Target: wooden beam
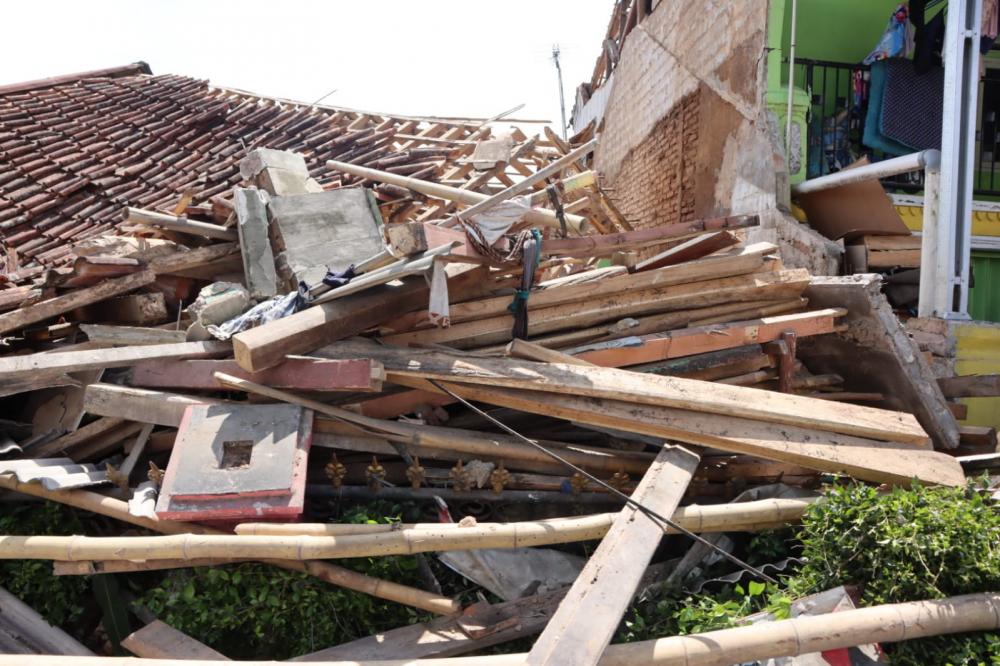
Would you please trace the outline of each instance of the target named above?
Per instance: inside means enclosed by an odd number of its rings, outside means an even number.
[[[970,375],[941,378],[937,380],[938,384],[946,398],[993,397],[1000,397],[1000,374],[987,374],[985,375]]]
[[[0,379],[10,379],[37,372],[56,371],[76,371],[130,366],[142,361],[174,359],[201,358],[226,355],[231,352],[231,343],[218,341],[208,341],[153,345],[137,345],[129,347],[60,352],[48,352],[0,358]]]
[[[84,398],[84,408],[89,413],[97,415],[124,419],[137,422],[176,427],[180,425],[184,411],[188,406],[210,404],[225,404],[227,401],[204,397],[195,397],[103,383],[95,383],[87,386]]]
[[[532,648],[525,662],[531,666],[552,665],[596,666],[617,628],[664,533],[664,526],[630,504],[621,511],[568,592],[554,615]],[[679,446],[665,446],[632,494],[634,501],[661,515],[671,516],[678,507],[699,463],[700,456]]]
[[[249,372],[256,372],[278,365],[287,355],[306,353],[333,341],[358,334],[395,316],[421,307],[428,297],[429,288],[424,277],[404,279],[399,286],[381,285],[343,299],[308,308],[302,311],[237,334],[233,338],[234,353],[239,366]],[[477,268],[449,278],[449,294],[456,298],[491,288],[491,283],[483,278],[489,273],[485,269]]]
[[[793,331],[798,338],[835,332],[838,328],[837,319],[847,314],[845,309],[826,309],[817,311],[722,324],[674,330],[663,333],[642,336],[638,345],[616,346],[613,342],[604,344],[604,348],[592,349],[601,345],[591,345],[591,349],[578,353],[574,357],[603,367],[622,367],[654,362],[778,340],[784,332]]]
[[[529,310],[569,303],[592,300],[602,296],[617,296],[625,293],[676,286],[675,293],[687,296],[703,291],[744,285],[745,281],[722,281],[722,279],[748,275],[764,269],[765,257],[777,248],[772,243],[761,243],[748,246],[735,255],[702,259],[637,275],[623,275],[615,277],[603,277],[599,281],[572,285],[555,284],[546,288],[533,291],[528,301]],[[511,300],[508,295],[453,304],[449,309],[449,318],[453,325],[506,314]],[[409,331],[427,321],[426,310],[393,319],[385,324],[384,328],[396,331]],[[431,327],[428,323],[420,328]]]
[[[505,387],[626,401],[633,403],[750,419],[757,421],[813,428],[836,433],[923,445],[930,440],[912,415],[868,407],[836,404],[793,395],[740,387],[724,386],[696,380],[645,374],[616,369],[454,355],[441,352],[348,343],[330,345],[316,354],[321,357],[340,358],[371,357],[383,362],[391,382],[401,377],[409,377],[487,385],[492,388]]]
[[[224,655],[159,620],[155,620],[126,637],[120,645],[137,656],[152,659],[195,659],[213,661],[230,661]]]
[[[570,365],[591,366],[598,365],[583,359],[538,345],[521,339],[516,339],[506,346],[506,354],[511,357],[527,360],[550,363],[562,363]]]
[[[532,337],[570,328],[586,327],[623,318],[722,304],[743,300],[786,299],[798,297],[809,284],[807,271],[795,269],[775,273],[757,274],[665,287],[637,290],[592,298],[588,300],[536,308],[529,297],[528,335]],[[383,340],[389,344],[404,346],[411,345],[443,344],[459,349],[469,349],[510,341],[513,316],[506,313],[483,319],[454,324],[446,328],[429,329],[384,336]]]
[[[65,452],[83,443],[105,435],[118,429],[126,423],[124,419],[112,417],[103,417],[45,444],[29,447],[26,452],[33,458],[47,458],[65,455]]]
[[[182,343],[186,341],[186,332],[182,330],[171,330],[160,328],[156,328],[91,324],[79,324],[80,330],[87,335],[88,341],[103,345],[121,346],[140,345],[154,345]]]
[[[154,361],[137,364],[132,371],[131,384],[138,387],[204,390],[224,390],[224,386],[214,379],[213,373],[220,372],[279,388],[315,391],[340,391],[379,392],[386,375],[381,363],[367,359],[340,360],[288,357],[281,364],[257,373],[247,373],[233,360]]]
[[[790,463],[825,472],[847,474],[861,480],[907,486],[915,479],[927,484],[957,486],[965,485],[965,477],[959,464],[953,457],[924,448],[829,433],[801,427],[785,426],[778,428],[768,424],[727,416],[705,417],[697,412],[661,407],[638,406],[633,403],[448,382],[445,387],[466,399],[606,428],[610,428],[760,457],[764,459]],[[414,388],[437,390],[426,381],[403,377],[394,381]]]
[[[151,260],[147,267],[158,275],[165,274],[174,275],[200,268],[231,256],[240,260],[240,249],[238,243],[220,243],[181,252],[177,252]]]
[[[51,655],[68,655],[91,656],[95,654],[60,628],[52,625],[36,611],[4,588],[0,587],[0,608],[2,612],[0,619],[0,634],[10,631],[16,632],[16,643],[23,645],[29,651],[36,651],[40,654]],[[1,661],[7,661],[6,656]]]
[[[80,307],[101,301],[111,297],[126,293],[152,283],[155,279],[155,273],[148,269],[118,278],[111,279],[93,286],[75,290],[63,295],[46,300],[0,315],[0,334],[18,330],[32,324],[38,323]]]
[[[701,235],[673,247],[638,263],[635,267],[635,272],[642,272],[677,264],[705,257],[723,249],[740,243],[740,239],[732,232],[724,230]]]

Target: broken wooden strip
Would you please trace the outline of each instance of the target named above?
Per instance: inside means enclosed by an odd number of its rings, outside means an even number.
[[[190,220],[185,217],[181,217],[129,207],[123,211],[123,219],[128,223],[153,226],[194,235],[226,241],[237,241],[237,231],[214,224]]]
[[[126,637],[121,643],[122,647],[139,657],[151,659],[194,659],[212,661],[228,661],[229,659],[220,653],[159,620],[155,620]]]
[[[587,236],[582,238],[556,239],[544,241],[542,251],[545,255],[555,255],[567,257],[578,257],[601,256],[617,251],[638,249],[685,237],[716,230],[745,228],[759,225],[759,218],[754,214],[728,217],[701,219],[688,222],[660,226],[648,229],[596,236]]]
[[[637,373],[610,368],[588,367],[463,356],[434,351],[415,350],[342,342],[317,351],[317,357],[354,358],[363,350],[362,357],[372,357],[383,362],[391,382],[396,377],[412,377],[516,388],[610,399],[758,420],[765,422],[809,427],[844,434],[925,445],[930,440],[912,415],[867,407],[843,405],[775,392],[717,385],[696,380]]]
[[[155,328],[92,324],[79,324],[80,330],[87,335],[89,341],[102,345],[119,346],[146,345],[178,344],[186,341],[186,333],[182,330],[171,330],[160,328]]]
[[[525,340],[516,339],[507,345],[506,352],[508,356],[525,360],[552,363],[562,363],[570,365],[591,366],[598,365],[585,360],[559,351],[553,350]]]
[[[713,257],[664,268],[638,275],[604,276],[595,284],[590,282],[576,285],[564,285],[555,283],[544,289],[533,291],[528,301],[529,312],[546,307],[591,300],[601,296],[612,296],[630,292],[682,285],[692,286],[679,289],[677,293],[692,294],[707,289],[712,285],[723,288],[744,283],[736,282],[716,284],[720,279],[750,274],[762,269],[766,262],[765,257],[777,248],[769,243],[758,243],[742,249],[739,254],[726,257]],[[509,295],[455,304],[449,308],[449,318],[453,325],[507,314],[511,299]],[[408,331],[423,325],[430,328],[425,310],[400,317],[384,324],[385,330]],[[581,276],[569,276],[575,280]]]
[[[615,632],[664,533],[662,524],[634,506],[628,505],[619,513],[598,547],[593,553],[525,660],[525,664],[572,664],[576,666],[593,666],[597,664]],[[658,514],[668,516],[676,510],[699,463],[700,456],[680,446],[664,446],[631,497],[637,503]]]
[[[196,397],[103,383],[93,383],[86,388],[84,399],[84,407],[87,412],[95,415],[119,418],[132,421],[175,427],[180,425],[185,408],[193,405],[216,404],[225,404],[227,401],[205,397]]]
[[[938,384],[946,398],[993,397],[1000,396],[1000,374],[987,374],[985,375],[970,375],[941,378],[937,380]]]
[[[384,230],[389,245],[398,256],[411,256],[444,245],[453,245],[447,257],[460,260],[466,259],[473,263],[483,262],[488,260],[471,245],[465,232],[461,230],[444,228],[434,224],[415,222],[385,225]]]
[[[963,447],[975,447],[984,449],[989,452],[995,451],[998,445],[997,432],[996,428],[987,426],[960,425],[960,442]]]
[[[782,315],[805,309],[808,304],[808,299],[800,297],[778,301],[762,301],[743,303],[744,307],[718,313],[709,313],[707,307],[704,312],[691,311],[691,318],[688,323],[688,327],[705,326],[712,324],[727,323],[738,320],[743,320]]]
[[[398,286],[381,285],[343,299],[309,308],[289,316],[237,334],[233,338],[234,353],[239,366],[249,372],[256,372],[279,364],[287,355],[306,353],[335,340],[358,334],[399,314],[422,307],[429,294],[428,282],[422,277],[407,278]],[[489,272],[483,268],[474,268],[449,278],[449,295],[457,300],[471,295],[488,293],[493,284],[485,279]]]
[[[642,272],[699,259],[731,246],[740,243],[740,239],[730,231],[718,231],[695,237],[636,264],[634,272]]]
[[[52,371],[76,371],[130,366],[142,361],[172,359],[202,358],[227,355],[231,352],[231,343],[218,341],[190,342],[170,344],[134,346],[119,348],[43,353],[4,357],[0,358],[0,379],[16,378],[30,373]]]
[[[123,418],[102,417],[92,422],[50,442],[36,446],[31,446],[25,452],[35,458],[47,458],[62,455],[76,446],[95,438],[102,436],[117,429],[126,423]]]
[[[71,458],[78,462],[90,459],[101,459],[120,449],[120,445],[123,440],[139,433],[144,428],[142,423],[126,423],[121,426],[100,436],[91,439],[72,448],[68,453]]]
[[[132,370],[131,385],[140,387],[203,390],[220,390],[224,386],[213,378],[213,373],[220,372],[279,388],[316,391],[380,392],[386,375],[380,362],[367,359],[338,360],[288,357],[281,364],[257,373],[247,373],[233,360],[154,361],[137,364]]]
[[[452,615],[460,610],[462,606],[458,602],[446,597],[362,574],[322,561],[291,562],[286,560],[263,560],[268,564],[295,571],[304,572],[328,583],[374,596],[442,615]],[[119,500],[88,491],[79,490],[65,491],[50,491],[38,484],[20,483],[15,477],[0,475],[0,487],[20,493],[62,503],[166,534],[223,534],[223,532],[194,523],[174,522],[134,516],[129,513],[127,503]]]
[[[240,262],[240,246],[236,243],[220,243],[181,252],[176,252],[151,260],[147,267],[158,275],[174,275],[193,270],[233,256]]]
[[[780,462],[789,462],[819,471],[848,474],[860,480],[908,486],[914,478],[926,484],[957,486],[965,484],[965,477],[954,458],[929,449],[821,432],[800,427],[784,426],[779,428],[763,423],[725,416],[706,418],[697,412],[668,408],[655,408],[623,402],[449,382],[444,385],[454,393],[467,399],[605,428],[610,428],[751,455]],[[427,382],[403,377],[398,383],[426,390],[437,390]]]
[[[706,381],[713,381],[721,378],[730,377],[767,368],[773,368],[776,364],[774,357],[764,353],[760,345],[749,345],[739,347],[636,366],[630,366],[630,370],[637,372],[650,372],[656,374],[671,375]]]
[[[529,316],[528,331],[531,337],[566,329],[589,326],[626,317],[721,304],[742,300],[797,298],[808,284],[808,274],[803,269],[776,273],[758,274],[674,286],[623,292],[575,303],[535,308],[530,297],[528,303]],[[513,317],[509,314],[455,324],[446,328],[430,329],[384,336],[385,342],[395,345],[412,345],[443,344],[460,349],[473,348],[510,340]]]
[[[35,303],[29,306],[0,315],[0,334],[15,331],[29,325],[41,322],[80,307],[101,301],[108,298],[131,291],[152,283],[155,279],[155,273],[148,269],[136,273],[108,280],[94,286],[75,290],[66,294]]]
[[[792,331],[799,337],[831,333],[837,331],[837,319],[845,315],[846,309],[826,309],[817,311],[722,324],[675,330],[634,339],[637,344],[630,344],[631,338],[626,339],[619,344],[607,343],[590,345],[573,356],[593,364],[608,367],[622,367],[660,361],[773,341],[779,339],[784,332]]]

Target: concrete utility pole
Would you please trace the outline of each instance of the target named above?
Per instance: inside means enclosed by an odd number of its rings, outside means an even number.
[[[561,69],[559,57],[560,57],[560,50],[557,43],[552,49],[552,56],[557,72],[558,83],[561,114],[561,133],[564,140],[567,139],[567,124],[565,108],[563,85]]]

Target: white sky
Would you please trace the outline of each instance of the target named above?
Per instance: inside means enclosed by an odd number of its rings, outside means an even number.
[[[577,84],[590,78],[615,0],[113,0],[16,0],[4,3],[5,36],[0,42],[0,83],[9,83],[125,64],[140,60],[148,62],[155,74],[172,73],[209,79],[212,84],[310,103],[336,88],[323,104],[413,115],[489,117],[525,102],[518,118],[559,120],[558,90],[551,55],[552,44],[560,44],[568,116],[572,108]]]

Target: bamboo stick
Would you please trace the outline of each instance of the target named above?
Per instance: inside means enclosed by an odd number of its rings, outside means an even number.
[[[378,170],[358,166],[348,163],[331,160],[326,162],[327,167],[356,176],[407,188],[429,196],[455,202],[472,205],[488,199],[489,195],[478,193],[470,190],[462,189]],[[557,228],[561,226],[559,220],[554,211],[542,208],[534,208],[526,213],[525,220],[530,223]],[[586,219],[576,215],[565,215],[567,226],[579,235],[586,230]]]
[[[417,589],[368,576],[324,562],[293,562],[268,559],[267,563],[287,569],[304,572],[332,584],[443,615],[449,615],[459,611],[461,607],[457,601]],[[186,534],[222,535],[220,531],[194,524],[139,517],[131,515],[125,502],[84,490],[60,491],[50,491],[37,484],[20,483],[14,476],[0,476],[0,487],[25,494],[58,502],[117,519],[155,531],[173,535]],[[221,557],[232,558],[227,552]],[[87,558],[92,559],[113,559],[109,558]]]
[[[799,520],[808,507],[821,500],[817,498],[771,499],[715,505],[690,505],[678,508],[673,514],[672,520],[687,530],[695,532],[752,531],[759,525],[771,526],[777,522],[791,523]],[[269,523],[242,523],[234,529],[238,535],[299,535],[322,536],[356,536],[426,530],[441,531],[446,534],[463,529],[456,523],[426,523],[385,525],[371,524],[301,523],[294,524]],[[583,517],[557,518],[533,522],[541,526],[557,530],[565,529],[579,522],[586,523],[591,521],[608,526],[616,514],[606,513]],[[493,529],[506,525],[497,523],[479,523],[477,527]],[[666,533],[677,533],[670,527]]]
[[[606,650],[600,662],[601,666],[633,666],[638,663],[653,666],[725,666],[729,664],[814,653],[872,643],[889,643],[941,635],[1000,629],[1000,593],[986,592],[934,600],[882,605],[814,616],[806,616],[715,631],[611,646]],[[219,662],[201,660],[173,660],[35,655],[3,655],[4,666],[213,666]],[[410,659],[367,661],[314,661],[318,666],[489,666],[523,666],[527,654],[518,654],[428,659],[417,662]],[[277,666],[278,662],[232,662],[249,666]]]
[[[290,534],[283,531],[278,534],[262,534],[268,527],[255,525],[237,530],[237,535],[211,533],[140,537],[29,536],[0,536],[0,559],[49,559],[67,562],[83,560],[177,560],[213,558],[242,558],[298,560],[365,557],[486,548],[521,548],[602,539],[618,514],[610,513],[583,517],[501,524],[484,524],[466,527],[432,526],[339,536]],[[748,508],[736,504],[705,511],[708,507],[698,507],[681,516],[695,530],[740,530],[785,519],[797,520],[812,502],[808,500],[764,500]]]
[[[227,241],[238,241],[238,236],[236,230],[209,223],[190,220],[186,218],[128,207],[123,213],[124,221],[149,226],[154,226],[195,235]]]

